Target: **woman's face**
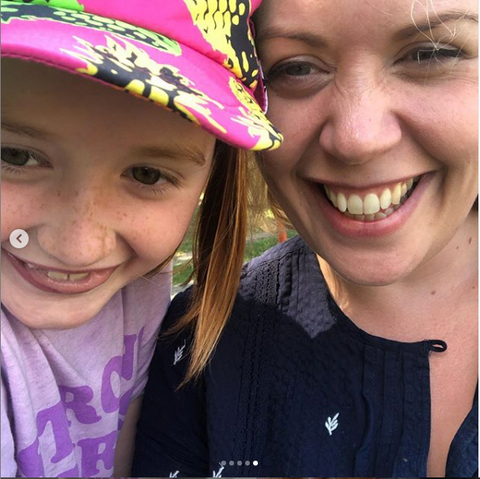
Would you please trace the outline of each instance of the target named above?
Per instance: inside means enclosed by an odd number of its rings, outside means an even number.
[[[358,284],[377,285],[400,281],[456,240],[463,241],[462,233],[477,213],[471,210],[478,191],[477,178],[477,105],[478,3],[473,0],[376,0],[362,1],[340,0],[266,0],[257,17],[258,46],[269,89],[269,117],[285,135],[285,142],[279,150],[266,154],[259,163],[271,190],[301,235],[343,277]]]
[[[34,328],[69,328],[79,326],[93,317],[124,286],[149,272],[171,256],[184,236],[210,170],[216,139],[191,123],[157,106],[89,80],[37,64],[7,59],[2,62],[2,196],[1,200],[2,304],[23,323]],[[23,229],[29,234],[29,243],[24,249],[16,249],[9,243],[9,236],[15,229]]]

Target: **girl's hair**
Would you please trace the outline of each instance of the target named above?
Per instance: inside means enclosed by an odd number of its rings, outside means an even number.
[[[192,379],[197,379],[205,367],[218,342],[233,307],[237,292],[243,261],[246,236],[247,212],[247,196],[249,153],[222,143],[218,142],[212,167],[198,215],[193,246],[193,283],[188,312],[166,334],[175,333],[187,327],[192,331],[193,341],[190,353],[190,364],[182,385]]]

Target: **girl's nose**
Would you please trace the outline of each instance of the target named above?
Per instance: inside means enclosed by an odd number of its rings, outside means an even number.
[[[102,260],[106,259],[116,249],[116,233],[106,211],[107,204],[98,197],[90,192],[82,192],[75,195],[62,195],[57,207],[38,229],[38,241],[41,248],[50,256],[54,258],[63,265],[74,268],[98,267],[103,267]]]
[[[337,87],[333,95],[326,99],[325,105],[327,118],[321,131],[319,141],[321,147],[337,159],[351,165],[362,164],[387,152],[400,142],[402,135],[401,125],[393,110],[391,93],[379,86],[366,86],[352,82],[342,87]]]

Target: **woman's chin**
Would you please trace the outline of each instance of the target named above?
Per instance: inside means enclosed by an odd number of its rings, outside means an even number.
[[[356,260],[346,261],[334,259],[327,262],[330,268],[343,280],[354,285],[371,287],[386,286],[399,283],[410,275],[415,268],[414,264],[405,261],[405,258],[387,261],[383,259],[374,260],[360,257]]]

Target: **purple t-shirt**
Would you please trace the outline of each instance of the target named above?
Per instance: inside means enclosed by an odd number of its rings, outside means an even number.
[[[147,378],[147,370],[152,357],[159,327],[170,301],[171,278],[169,273],[161,273],[152,278],[137,280],[118,292],[96,316],[80,327],[67,330],[51,330],[31,329],[22,324],[3,307],[1,313],[1,476],[54,477],[103,477],[112,475],[116,440],[129,404],[135,398],[142,394]]]

